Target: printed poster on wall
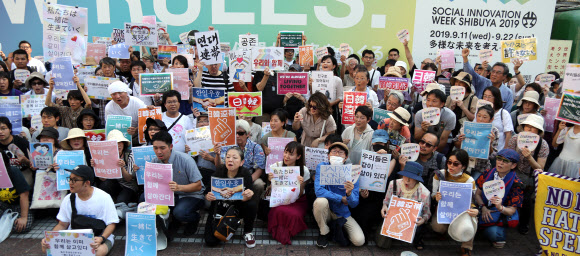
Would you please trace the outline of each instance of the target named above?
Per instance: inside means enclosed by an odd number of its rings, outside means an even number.
[[[145,166],[144,177],[144,194],[145,202],[153,204],[170,206],[174,206],[174,192],[170,189],[169,184],[173,179],[173,172],[171,164],[165,164],[146,162]]]
[[[467,183],[453,182],[441,181],[440,184],[439,191],[442,197],[438,203],[437,212],[437,222],[441,224],[450,224],[452,221],[454,219],[463,212],[470,209],[473,187],[473,183]]]
[[[546,64],[545,72],[555,71],[561,76],[559,77],[564,77],[564,72],[567,64],[568,64],[570,56],[573,40],[550,40]]]
[[[252,65],[252,71],[263,71],[267,66],[271,71],[276,70],[280,71],[284,70],[284,47],[251,47]]]
[[[236,109],[236,114],[238,115],[255,117],[256,116],[262,116],[262,92],[228,92],[228,101],[229,107],[232,107]]]
[[[124,23],[124,37],[126,45],[135,46],[156,47],[158,46],[157,41],[158,39],[156,25],[152,24],[140,23]]]
[[[71,56],[73,64],[77,64],[85,63],[86,57],[88,38],[88,9],[80,7],[61,5],[53,3],[43,3],[42,19],[43,27],[43,45],[44,61],[53,63],[56,57]]]
[[[149,118],[155,119],[162,120],[162,111],[161,107],[156,107],[153,109],[144,108],[138,109],[138,129],[139,143],[143,144],[146,143],[145,136],[145,131],[147,128],[146,124],[146,120]]]
[[[343,100],[344,99],[342,111],[342,124],[354,124],[355,115],[355,111],[358,106],[361,106],[366,104],[367,97],[366,92],[356,92],[350,91],[352,92],[344,92]]]
[[[34,167],[40,169],[46,169],[52,166],[53,162],[53,143],[31,142],[29,145],[29,153],[30,159]]]
[[[360,189],[366,189],[372,191],[383,193],[386,191],[387,185],[387,179],[389,175],[389,167],[391,158],[391,154],[380,154],[365,150],[363,150],[361,157],[361,162],[360,164],[362,168],[359,179],[360,181],[359,185]]]
[[[117,179],[122,178],[122,173],[120,168],[117,164],[118,157],[119,155],[117,141],[87,141],[92,159],[96,163],[93,167],[96,177],[104,178],[109,179]]]
[[[216,108],[210,107],[208,111],[212,142],[220,146],[232,146],[236,145],[236,127],[235,129],[236,112],[235,108]]]
[[[381,235],[389,237],[409,243],[412,243],[415,233],[416,225],[416,221],[422,208],[422,203],[409,199],[400,198],[393,195],[389,203],[387,215],[384,220],[381,230]]]

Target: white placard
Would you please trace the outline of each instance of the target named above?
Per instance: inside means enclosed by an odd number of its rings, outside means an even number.
[[[430,125],[436,125],[439,123],[440,119],[440,115],[441,109],[436,107],[429,107],[422,110],[422,121],[430,123]]]
[[[405,156],[409,159],[406,161],[416,161],[418,158],[420,150],[420,146],[418,144],[414,143],[406,143],[401,146],[401,151],[400,155],[403,156]]]
[[[462,100],[464,100],[463,99],[465,95],[465,91],[466,91],[464,86],[451,86],[450,89],[450,95],[451,99],[455,101]],[[468,105],[467,107],[469,107]]]
[[[534,133],[523,131],[525,132],[521,132],[518,134],[517,145],[519,149],[528,148],[530,151],[534,151],[538,145],[540,143],[541,139],[539,135]]]
[[[505,191],[505,184],[503,180],[490,180],[492,181],[488,181],[483,184],[483,191],[486,198],[490,199],[495,196],[496,196],[500,199],[504,197]]]

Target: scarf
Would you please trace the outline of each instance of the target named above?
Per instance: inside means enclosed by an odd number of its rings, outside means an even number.
[[[402,198],[404,198],[411,199],[413,194],[415,194],[419,187],[420,182],[417,182],[415,186],[413,188],[409,189],[407,189],[403,181],[404,180],[401,180],[401,184],[400,189],[401,187]]]
[[[508,195],[511,190],[511,188],[513,185],[516,177],[516,173],[515,170],[512,170],[503,177],[503,179],[498,176],[496,168],[494,168],[486,175],[488,176],[484,176],[484,182],[490,181],[492,180],[496,180],[497,175],[497,179],[501,179],[504,181],[505,185],[505,194],[503,198],[502,199],[502,205],[505,205],[507,200]],[[484,205],[490,205],[484,193],[481,194]]]

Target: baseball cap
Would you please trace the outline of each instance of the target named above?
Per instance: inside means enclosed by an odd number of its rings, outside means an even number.
[[[95,177],[94,172],[92,168],[86,165],[80,165],[72,169],[65,169],[65,170],[82,178],[85,180],[89,180],[91,185],[95,184],[94,183],[94,179]]]

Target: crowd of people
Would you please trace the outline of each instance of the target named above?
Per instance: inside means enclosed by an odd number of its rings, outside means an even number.
[[[53,231],[80,227],[75,218],[82,214],[98,220],[105,225],[91,245],[98,255],[107,255],[114,243],[112,232],[124,216],[117,216],[116,205],[144,202],[143,186],[137,184],[135,159],[130,147],[152,145],[156,156],[151,162],[173,165],[173,179],[168,185],[175,195],[175,206],[171,207],[170,230],[185,225],[185,235],[195,234],[204,208],[209,213],[204,236],[207,245],[219,244],[213,233],[216,216],[222,216],[233,205],[243,221],[243,237],[248,248],[256,245],[253,231],[256,217],[267,221],[270,235],[283,244],[291,244],[293,236],[308,228],[305,216],[312,214],[320,232],[315,244],[326,248],[331,240],[343,245],[363,246],[373,238],[379,247],[390,248],[393,239],[380,235],[380,228],[388,212],[392,195],[422,202],[413,244],[418,251],[426,248],[422,238],[430,229],[444,237],[447,231],[454,240],[461,242],[461,255],[472,255],[474,234],[481,233],[496,249],[506,245],[506,228],[517,228],[520,234],[528,233],[534,201],[533,171],[537,170],[553,172],[575,178],[579,177],[580,160],[574,157],[580,144],[580,125],[555,121],[555,132],[546,132],[544,99],[561,97],[561,80],[555,71],[556,80],[546,88],[533,81],[526,83],[520,73],[526,64],[515,60],[512,71],[505,63],[469,63],[470,49],[462,49],[463,64],[461,69],[441,69],[441,60],[426,58],[417,64],[405,40],[402,46],[407,60],[399,59],[399,49],[391,49],[383,67],[372,67],[376,57],[371,49],[336,60],[333,47],[315,66],[300,66],[296,49],[285,49],[285,70],[292,72],[333,71],[334,76],[327,85],[336,93],[332,96],[320,92],[277,94],[276,73],[269,70],[252,72],[252,83],[236,80],[217,64],[207,65],[197,60],[191,67],[183,56],[176,56],[170,61],[158,59],[157,47],[131,52],[131,59],[102,58],[94,75],[119,79],[107,88],[112,100],[91,99],[76,75],[73,80],[78,89],[69,91],[65,99],[56,98],[50,67],[32,57],[32,44],[22,40],[16,50],[8,54],[0,53],[0,96],[46,95],[45,108],[41,111],[42,128],[35,130],[30,124],[30,117],[23,117],[22,133],[14,134],[11,120],[0,112],[0,150],[13,187],[9,198],[1,196],[0,211],[11,209],[19,214],[13,226],[13,232],[28,232],[33,224],[35,212],[29,208],[35,173],[40,171],[53,172],[60,169],[56,162],[44,171],[31,166],[29,142],[47,142],[53,145],[55,159],[62,152],[77,150],[84,151],[84,164],[70,170],[70,192],[62,202]],[[179,92],[172,90],[153,96],[140,95],[139,73],[163,73],[169,67],[190,69],[190,87],[223,89],[227,92],[262,92],[263,115],[259,118],[239,117],[234,127],[237,145],[226,147],[215,146],[212,152],[201,151],[198,156],[192,157],[185,142],[185,131],[209,125],[209,115],[193,107],[194,98],[184,99]],[[358,182],[347,181],[344,185],[321,185],[321,167],[327,165],[360,164],[362,150],[391,155],[392,160],[388,169],[387,188],[383,193],[361,189]],[[129,140],[118,130],[109,131],[105,140],[118,142],[119,151],[117,165],[122,169],[122,179],[95,178],[91,156],[84,131],[103,128],[109,115],[132,116]],[[271,152],[267,138],[293,138],[284,149],[283,160],[273,166],[299,166],[300,197],[294,203],[270,208],[265,201],[274,175],[266,173],[266,159]],[[439,222],[436,210],[442,197],[439,188],[441,181],[472,184],[473,199],[469,210],[456,218],[466,219],[462,228],[472,229],[470,238]],[[464,122],[492,123],[488,159],[475,158],[460,148],[466,137],[463,131]],[[436,70],[436,78],[421,91],[410,82],[407,90],[378,90],[379,76],[411,78],[416,70]],[[242,201],[216,200],[216,192],[211,189],[211,178],[243,178]],[[366,92],[366,104],[356,107],[353,125],[341,125],[343,91]],[[149,118],[144,133],[146,144],[138,143],[138,109],[158,107],[163,109],[162,119]],[[328,159],[310,171],[305,165],[305,146],[328,149]],[[489,198],[481,191],[485,181],[504,180],[506,196]],[[526,131],[543,137],[534,151],[517,147],[518,133]],[[419,156],[414,162],[401,154],[401,145],[416,142],[420,147]],[[434,125],[423,120],[422,111],[426,108],[440,108],[440,122]],[[449,86],[465,87],[464,99],[453,100],[449,95]],[[372,118],[374,108],[390,111],[387,118],[378,122]],[[30,76],[24,81],[15,78],[15,70],[29,70]],[[271,131],[262,134],[262,122],[270,122]],[[227,96],[212,103],[227,104]],[[50,247],[43,239],[42,250]],[[437,82],[449,78],[449,84]],[[481,99],[489,103],[478,104]]]

